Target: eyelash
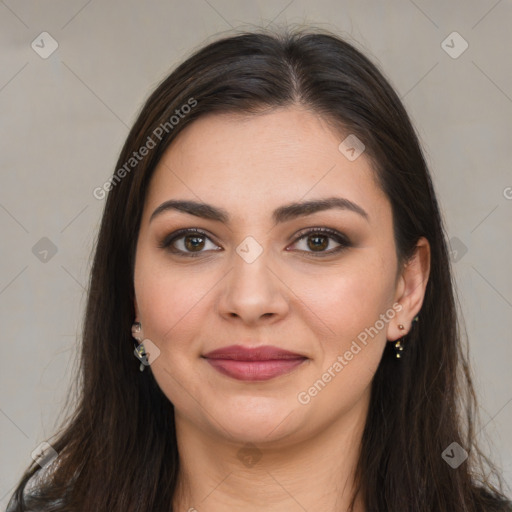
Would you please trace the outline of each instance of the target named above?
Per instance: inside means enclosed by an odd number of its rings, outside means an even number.
[[[310,228],[300,232],[292,245],[298,242],[309,235],[316,234],[320,234],[331,235],[328,237],[334,240],[341,245],[333,250],[318,252],[301,251],[313,257],[324,257],[339,253],[348,248],[352,245],[348,238],[337,231],[329,228]],[[210,239],[207,233],[197,228],[187,228],[175,232],[165,237],[158,245],[159,248],[168,250],[174,254],[185,257],[199,257],[204,251],[193,253],[171,248],[172,243],[188,235],[198,235]]]

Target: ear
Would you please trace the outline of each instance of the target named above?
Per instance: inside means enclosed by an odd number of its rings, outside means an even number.
[[[415,251],[410,260],[405,264],[397,282],[394,303],[399,303],[402,308],[397,313],[392,322],[388,323],[387,337],[388,341],[394,341],[402,337],[408,333],[415,317],[421,309],[430,272],[430,245],[428,241],[425,237],[421,237],[418,241]],[[404,325],[404,331],[398,328],[399,323]]]

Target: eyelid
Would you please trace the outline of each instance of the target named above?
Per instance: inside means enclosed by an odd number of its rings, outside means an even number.
[[[292,245],[294,245],[309,235],[318,234],[324,235],[338,243],[340,245],[333,249],[326,251],[300,251],[307,257],[324,257],[326,258],[330,256],[339,254],[348,248],[354,246],[347,236],[341,232],[335,229],[324,227],[309,227],[311,228],[306,228],[298,232],[295,236]]]
[[[184,228],[173,232],[163,237],[163,239],[158,243],[158,247],[162,249],[169,249],[172,243],[181,238],[187,235],[192,235],[197,234],[202,235],[212,241],[213,237],[207,232],[199,228]],[[175,253],[178,254],[194,254],[194,253],[183,253],[182,251],[176,250]],[[198,254],[202,253],[195,253]]]
[[[352,246],[350,239],[344,234],[335,229],[324,227],[311,227],[301,230],[292,237],[292,245],[294,245],[309,235],[316,234],[322,234],[333,240],[341,246],[327,251],[304,251],[300,250],[299,252],[316,257],[326,256],[337,254],[345,249]],[[212,236],[207,232],[199,228],[185,228],[173,232],[167,235],[158,243],[158,247],[180,256],[191,257],[196,257],[209,251],[200,251],[196,253],[183,251],[178,249],[172,250],[169,248],[175,241],[184,237],[189,234],[192,235],[197,234],[202,235],[217,245]]]
[[[343,233],[335,229],[326,227],[309,227],[311,228],[306,228],[300,231],[294,235],[295,242],[299,240],[305,236],[311,234],[321,233],[326,235],[330,235],[331,238],[339,239],[342,244],[351,245],[349,238]]]

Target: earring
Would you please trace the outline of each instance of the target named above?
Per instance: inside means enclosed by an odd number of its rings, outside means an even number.
[[[134,322],[132,326],[132,337],[140,343],[138,344],[134,342],[135,347],[134,354],[137,359],[141,361],[139,369],[141,372],[144,371],[146,365],[148,364],[147,359],[147,355],[145,351],[145,348],[141,340],[141,327],[142,327],[140,322]]]
[[[403,352],[404,348],[404,347],[401,342],[404,338],[405,337],[403,337],[396,341],[394,345],[395,349],[395,354],[397,359],[401,358],[401,353]],[[400,330],[404,330],[405,328],[403,324],[399,324],[398,327]]]
[[[395,355],[397,359],[400,359],[404,348],[402,341],[405,341],[405,336],[403,336],[403,337],[396,341],[394,345],[395,349]],[[413,324],[418,322],[419,320],[419,316],[417,315],[413,320]],[[403,324],[399,324],[398,327],[400,330],[404,330],[405,328]]]
[[[132,337],[139,341],[140,343],[141,339],[140,341],[141,326],[142,327],[140,322],[134,322],[132,325],[132,330],[131,328],[132,336]]]

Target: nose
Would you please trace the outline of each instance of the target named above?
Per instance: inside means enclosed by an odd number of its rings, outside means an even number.
[[[218,306],[220,314],[229,319],[238,318],[247,325],[255,325],[260,322],[273,323],[284,317],[289,307],[287,295],[289,289],[278,274],[278,269],[271,268],[276,266],[269,256],[268,251],[264,250],[255,260],[245,259],[237,253],[233,255],[233,265],[231,270],[223,281],[223,287]]]

